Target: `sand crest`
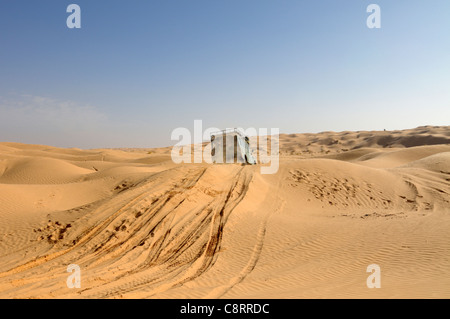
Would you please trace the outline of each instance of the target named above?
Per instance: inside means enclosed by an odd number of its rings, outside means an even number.
[[[0,298],[318,298],[450,298],[450,127],[426,127],[402,131],[326,132],[315,134],[285,134],[280,136],[280,169],[276,175],[261,175],[259,166],[192,164],[174,164],[170,157],[170,148],[151,149],[79,150],[13,143],[0,143]],[[371,263],[380,265],[382,286],[379,290],[366,288],[367,268]],[[69,264],[78,264],[81,270],[81,288],[69,289],[66,283]]]

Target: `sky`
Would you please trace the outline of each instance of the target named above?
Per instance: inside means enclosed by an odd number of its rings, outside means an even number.
[[[358,0],[160,0],[104,1],[70,0],[10,1],[0,0],[0,141],[84,148],[119,147],[157,147],[173,145],[171,134],[174,129],[184,126],[193,132],[195,120],[203,120],[203,128],[279,128],[281,133],[296,133],[329,131],[403,129],[426,125],[450,125],[450,0],[374,0],[370,1]],[[366,8],[373,3],[379,5],[381,12],[381,28],[368,29],[366,22],[369,15]],[[72,2],[81,8],[81,28],[68,28],[66,22],[70,14],[65,11]]]

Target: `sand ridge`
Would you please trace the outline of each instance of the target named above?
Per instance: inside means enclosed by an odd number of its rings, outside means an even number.
[[[116,149],[80,150],[14,143],[0,143],[0,297],[5,298],[382,298],[450,297],[450,233],[450,127],[428,127],[398,131],[324,132],[316,134],[280,134],[280,169],[276,175],[261,175],[259,166],[192,164],[174,164],[170,158],[170,148],[148,149]],[[382,289],[368,289],[366,267],[373,263],[379,264],[382,272]],[[69,264],[79,264],[82,274],[82,288],[70,290],[66,284]]]

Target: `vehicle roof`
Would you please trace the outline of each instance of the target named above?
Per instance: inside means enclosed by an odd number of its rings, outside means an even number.
[[[230,134],[235,133],[243,137],[245,137],[245,135],[242,129],[237,128],[233,128],[231,129],[227,129],[219,131],[213,132],[211,132],[211,135],[216,135]]]

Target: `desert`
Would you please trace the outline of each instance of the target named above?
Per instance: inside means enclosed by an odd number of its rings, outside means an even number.
[[[399,131],[357,131],[283,134],[279,135],[280,165],[277,174],[260,174],[260,165],[222,164],[175,164],[170,157],[171,148],[78,149],[4,142],[0,143],[0,298],[351,298],[450,298],[450,126],[424,126]],[[368,266],[373,264],[380,267],[381,289],[368,288]],[[78,265],[81,273],[80,288],[68,288],[68,265]]]

